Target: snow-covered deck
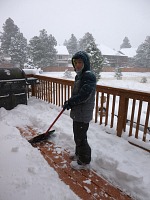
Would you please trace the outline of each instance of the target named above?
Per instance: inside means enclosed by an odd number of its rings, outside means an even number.
[[[38,148],[43,156],[50,166],[51,167],[57,172],[60,179],[67,185],[68,185],[73,192],[82,199],[100,200],[101,199],[116,199],[121,200],[119,199],[127,200],[131,200],[133,199],[118,188],[114,186],[105,179],[96,173],[92,168],[89,170],[81,170],[79,171],[71,169],[70,164],[71,160],[69,158],[69,151],[65,149],[64,149],[60,146],[55,145],[54,143],[49,140],[50,141],[46,141],[39,143],[34,144],[33,147]],[[37,134],[35,130],[34,130],[30,127],[25,127],[25,129],[21,128],[19,128],[21,135],[27,139],[34,138]]]

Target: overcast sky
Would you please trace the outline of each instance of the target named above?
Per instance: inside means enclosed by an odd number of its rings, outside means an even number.
[[[150,0],[0,0],[0,31],[3,31],[2,27],[6,20],[10,17],[14,22],[20,29],[24,36],[28,41],[35,36],[39,36],[39,30],[45,29],[48,34],[52,34],[57,41],[58,45],[62,45],[64,41],[70,39],[72,32],[78,40],[83,37],[86,32],[90,32],[93,36],[97,44],[103,44],[115,49],[118,50],[123,41],[124,37],[127,36],[129,40],[132,47],[138,47],[141,43],[145,41],[146,36],[150,36]]]

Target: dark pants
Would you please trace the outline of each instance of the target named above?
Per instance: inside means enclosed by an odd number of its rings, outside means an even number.
[[[89,123],[79,122],[73,121],[73,125],[74,139],[76,146],[75,152],[77,156],[78,155],[79,158],[78,163],[80,164],[82,163],[89,164],[91,160],[91,149],[88,143],[87,138],[87,131],[89,127]]]

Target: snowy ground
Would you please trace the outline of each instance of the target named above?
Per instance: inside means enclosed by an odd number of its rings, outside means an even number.
[[[4,108],[0,108],[0,144],[1,148],[0,155],[0,200],[34,200],[45,200],[49,199],[54,200],[58,199],[65,200],[70,200],[79,199],[59,178],[55,171],[48,165],[38,150],[32,147],[25,139],[20,136],[17,126],[22,127],[27,125],[32,126],[37,129],[39,133],[45,132],[54,119],[58,114],[60,112],[61,108],[55,106],[34,98],[33,97],[28,100],[28,105],[19,105],[15,108],[9,111],[5,110]],[[88,137],[92,150],[92,158],[91,167],[96,170],[101,175],[114,184],[120,187],[124,191],[138,200],[149,200],[150,194],[149,185],[150,187],[150,154],[143,150],[133,146],[128,143],[127,138],[119,138],[114,135],[114,129],[108,131],[112,134],[107,134],[108,127],[101,126],[91,121],[88,133]],[[142,74],[144,73],[125,73],[122,80],[115,80],[112,73],[102,73],[102,78],[99,83],[100,84],[133,89],[137,89],[150,92],[150,73]],[[56,136],[51,139],[55,144],[74,152],[74,145],[72,129],[72,121],[69,116],[69,111],[65,111],[54,126]],[[148,83],[140,83],[140,80],[143,75],[147,77]],[[51,76],[62,77],[63,73],[51,73]]]
[[[143,73],[141,72],[122,72],[123,76],[122,75],[122,80],[116,80],[116,78],[114,78],[115,73],[113,72],[102,72],[101,74],[101,78],[97,84],[109,86],[123,88],[137,90],[146,91],[150,92],[150,72]],[[64,73],[62,72],[44,72],[40,75],[62,78],[64,78]],[[141,79],[144,77],[146,77],[147,81],[147,83],[141,83]],[[72,72],[71,75],[73,76],[69,79],[74,79],[75,73],[76,72]]]

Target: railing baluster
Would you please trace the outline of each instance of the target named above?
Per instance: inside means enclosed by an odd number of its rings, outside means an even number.
[[[146,142],[146,136],[148,127],[148,123],[150,114],[150,103],[148,103],[146,116],[145,125],[143,136],[143,141]]]
[[[97,122],[98,108],[98,102],[99,96],[99,92],[96,92],[96,99],[95,112],[95,124]]]
[[[131,118],[130,125],[129,136],[132,136],[132,131],[134,118],[135,106],[136,101],[137,100],[133,99],[132,108]]]
[[[137,120],[137,124],[136,129],[135,138],[138,138],[139,127],[141,114],[142,106],[142,101],[140,99],[139,105],[138,116]]]
[[[55,83],[56,87],[56,93],[55,91],[56,98],[56,102],[55,102],[57,106],[58,104],[58,83]]]
[[[109,94],[107,94],[107,99],[106,100],[107,104],[106,102],[106,107],[105,120],[105,127],[108,123],[108,118],[109,104]]]
[[[126,130],[127,116],[128,112],[128,108],[129,98],[125,98],[125,109],[123,123],[123,127],[124,133]]]
[[[103,111],[103,107],[104,97],[104,93],[101,93],[101,105],[100,110],[101,108],[100,113],[100,124],[102,124]]]
[[[63,106],[64,100],[64,88],[63,90],[64,86],[65,85],[61,84],[61,101]]]
[[[112,129],[114,121],[114,116],[115,112],[114,114],[115,110],[115,107],[116,95],[113,95],[113,101],[112,106],[112,110],[111,114],[112,112],[111,117],[111,124],[110,126]]]
[[[59,82],[59,90],[58,88],[59,92],[59,104],[57,105],[61,106],[61,91],[60,93],[61,89],[61,84]]]

